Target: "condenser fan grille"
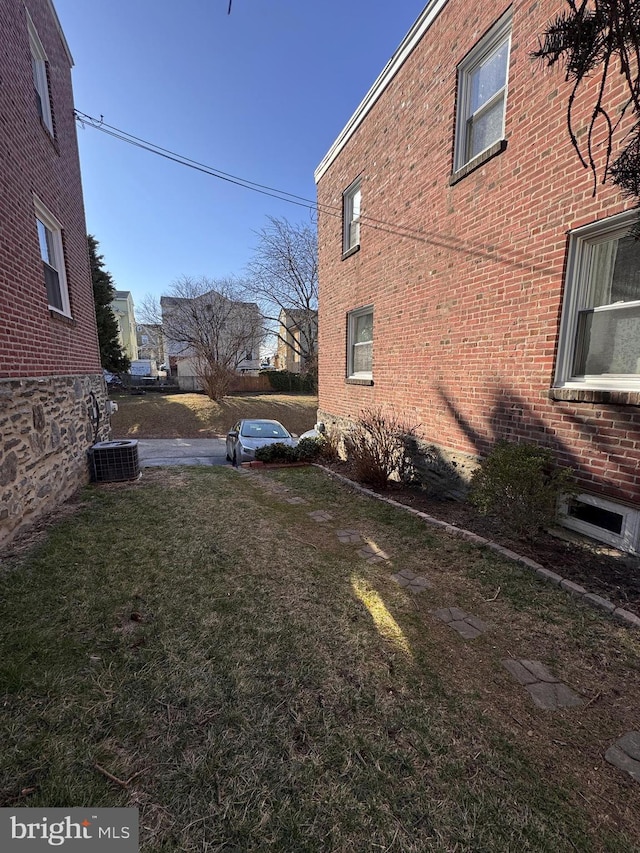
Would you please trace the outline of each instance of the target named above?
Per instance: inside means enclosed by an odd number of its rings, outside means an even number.
[[[117,440],[98,442],[89,449],[89,459],[91,478],[93,482],[113,482],[133,480],[138,478],[140,474],[137,440]]]

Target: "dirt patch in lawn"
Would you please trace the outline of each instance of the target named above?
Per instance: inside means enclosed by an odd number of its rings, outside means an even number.
[[[533,560],[564,577],[582,585],[590,591],[606,597],[618,606],[640,615],[640,558],[610,549],[561,529],[541,534],[532,538],[520,537],[505,527],[499,518],[480,515],[470,504],[460,501],[440,499],[417,489],[391,482],[386,490],[369,487],[385,496],[460,528],[471,531]],[[351,479],[351,470],[347,464],[333,464],[331,469]]]

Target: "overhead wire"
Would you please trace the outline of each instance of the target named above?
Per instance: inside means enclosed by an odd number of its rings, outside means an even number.
[[[342,206],[318,202],[289,192],[228,173],[200,162],[122,130],[105,122],[102,116],[98,119],[76,109],[74,113],[77,120],[81,125],[90,127],[112,137],[148,152],[207,175],[251,191],[304,208],[315,214],[319,213],[341,219],[343,215]],[[384,232],[401,238],[412,239],[448,251],[454,251],[482,258],[498,259],[510,265],[530,269],[533,263],[499,256],[492,250],[483,245],[472,246],[464,239],[456,235],[449,235],[430,231],[425,228],[412,228],[396,221],[392,223],[361,213],[360,224],[372,229]]]
[[[98,119],[76,109],[75,114],[77,121],[83,126],[88,126],[115,138],[162,157],[219,179],[268,196],[316,211],[320,210],[332,214],[337,214],[338,208],[330,205],[325,205],[301,196],[228,173],[185,156],[143,139],[104,122],[103,118]]]
[[[238,186],[309,210],[313,213],[320,213],[342,219],[343,211],[342,207],[312,200],[289,192],[228,173],[185,156],[144,139],[105,122],[102,115],[99,119],[76,109],[74,113],[77,120],[83,127],[87,126],[133,146],[200,172]],[[420,231],[398,223],[390,223],[361,213],[360,222],[372,228],[400,236],[418,238],[423,240],[427,237],[424,231]]]

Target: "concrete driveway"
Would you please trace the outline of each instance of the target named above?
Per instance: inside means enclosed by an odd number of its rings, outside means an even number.
[[[211,439],[138,439],[138,452],[140,467],[146,467],[177,465],[222,465],[229,464],[226,459],[226,446],[224,437]]]

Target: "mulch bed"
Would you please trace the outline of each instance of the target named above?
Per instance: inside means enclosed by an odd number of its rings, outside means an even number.
[[[367,487],[401,503],[439,519],[482,536],[533,560],[562,576],[612,601],[615,605],[626,609],[640,616],[640,558],[614,551],[568,531],[542,533],[530,539],[520,537],[509,530],[496,517],[482,516],[469,504],[459,501],[440,499],[418,489],[391,482],[386,489]],[[346,462],[327,466],[346,477],[354,479]]]

